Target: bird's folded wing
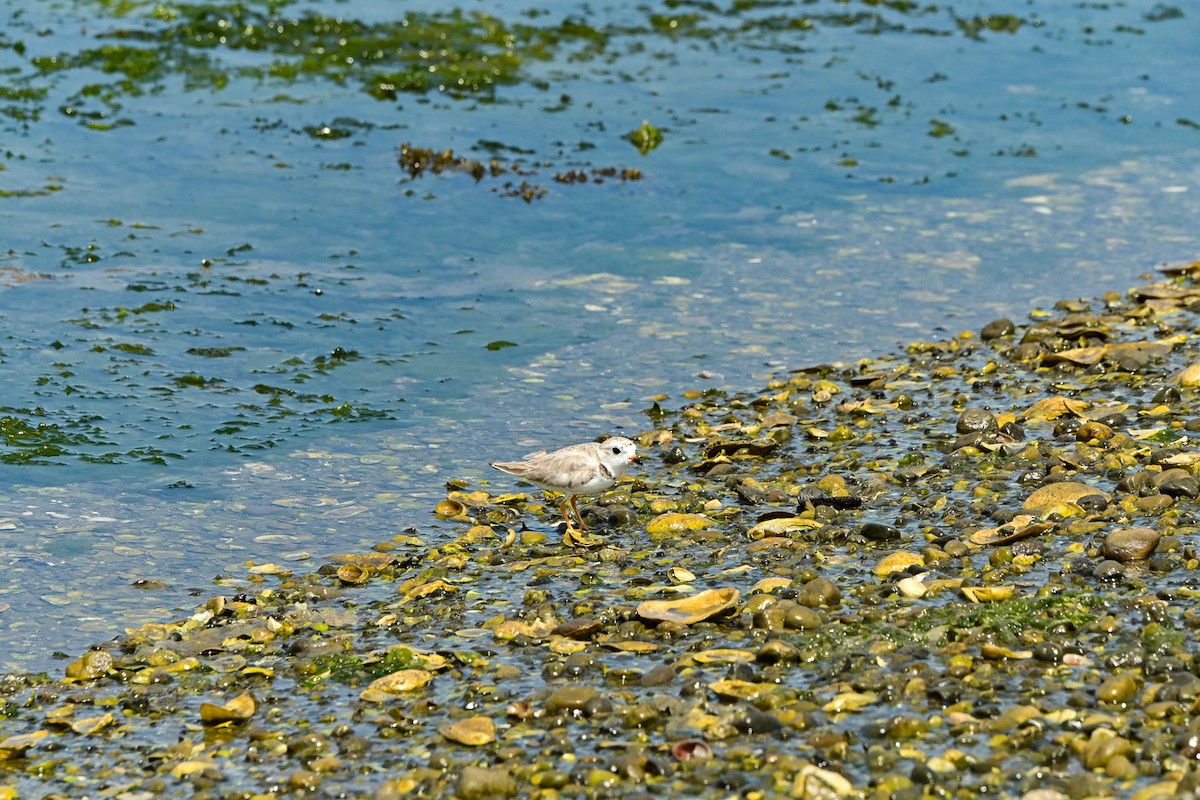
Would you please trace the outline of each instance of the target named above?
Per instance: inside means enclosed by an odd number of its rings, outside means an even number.
[[[581,486],[595,480],[597,472],[596,459],[588,452],[565,449],[536,460],[530,464],[531,468],[526,474],[536,480],[568,488]]]

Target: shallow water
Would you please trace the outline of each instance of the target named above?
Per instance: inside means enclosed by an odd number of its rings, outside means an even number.
[[[529,47],[512,83],[462,97],[432,89],[377,101],[364,88],[370,65],[327,65],[283,79],[245,70],[298,63],[289,48],[198,47],[166,36],[147,3],[118,16],[107,4],[71,2],[32,7],[0,4],[3,155],[0,173],[0,417],[5,425],[0,642],[4,669],[55,669],[51,653],[76,651],[129,625],[186,612],[219,575],[245,572],[247,562],[314,562],[415,528],[431,542],[444,533],[430,513],[450,477],[487,480],[485,461],[610,432],[643,430],[653,396],[669,407],[689,388],[756,388],[767,374],[829,360],[852,360],[1070,298],[1123,290],[1157,263],[1196,257],[1197,110],[1187,12],[1163,4],[1015,6],[1007,16],[975,2],[908,12],[903,4],[593,5],[513,5],[491,12],[501,25],[556,30],[536,60]],[[475,179],[455,172],[411,178],[396,162],[402,143],[500,162],[525,173]],[[285,4],[283,18],[313,13],[388,24],[391,3]],[[105,44],[142,48],[161,57],[157,70],[123,72],[95,56]],[[558,184],[558,171],[639,168],[641,180]],[[642,156],[625,137],[646,119],[663,132],[663,144]],[[557,26],[569,16],[602,33],[603,49]],[[528,204],[505,189],[524,180],[548,191]]]

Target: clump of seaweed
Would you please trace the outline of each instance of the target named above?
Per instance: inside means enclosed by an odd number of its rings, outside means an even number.
[[[455,150],[420,147],[405,142],[400,148],[398,162],[402,170],[408,174],[411,181],[429,174],[440,175],[448,173],[467,174],[478,184],[486,178],[496,179],[508,175],[527,177],[537,175],[541,170],[554,168],[550,162],[535,164],[517,160],[505,163],[495,156],[485,160],[455,154]],[[642,171],[635,168],[595,167],[588,169],[570,169],[555,172],[554,181],[563,185],[600,185],[613,179],[624,183],[642,180]],[[508,180],[493,190],[506,197],[519,197],[529,204],[546,196],[550,191],[540,184],[526,180],[516,181]]]

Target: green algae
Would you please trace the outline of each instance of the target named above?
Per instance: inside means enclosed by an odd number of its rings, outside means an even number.
[[[409,12],[396,21],[371,23],[309,11],[287,14],[287,3],[128,3],[115,8],[102,4],[126,24],[101,35],[114,43],[33,59],[33,66],[44,75],[85,68],[121,77],[114,82],[89,84],[76,95],[80,106],[86,98],[96,98],[115,108],[120,96],[137,96],[175,73],[184,76],[186,88],[220,90],[233,78],[291,83],[319,78],[340,83],[354,83],[377,100],[395,100],[399,94],[437,91],[453,98],[491,98],[499,86],[517,83],[526,60],[548,58],[558,40],[583,34],[579,26],[545,30],[526,25],[508,25],[490,14],[453,9],[443,13]],[[254,63],[228,67],[212,56],[222,52],[241,52],[262,56]]]

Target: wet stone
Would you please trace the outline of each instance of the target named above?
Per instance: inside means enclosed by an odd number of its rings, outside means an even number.
[[[570,716],[592,716],[606,712],[612,708],[611,703],[592,687],[565,687],[554,691],[546,698],[545,705],[547,713],[552,714],[564,713]]]
[[[802,586],[797,596],[797,601],[801,606],[812,608],[835,606],[841,602],[841,592],[833,582],[826,578],[818,577]]]
[[[1088,421],[1079,427],[1076,433],[1076,440],[1083,442],[1101,442],[1106,441],[1112,438],[1114,434],[1113,429],[1109,426],[1103,423],[1096,421]]]
[[[1114,704],[1124,704],[1135,697],[1139,689],[1138,680],[1132,673],[1124,672],[1105,679],[1096,689],[1096,700],[1101,703]]]
[[[667,664],[661,664],[651,669],[643,674],[639,682],[641,686],[648,687],[659,686],[671,683],[675,680],[677,676],[674,668]]]
[[[588,639],[603,628],[603,624],[600,620],[592,618],[578,618],[561,623],[552,630],[551,634],[573,639]]]
[[[778,640],[772,640],[763,645],[755,655],[757,661],[764,664],[792,663],[799,662],[802,658],[800,651],[788,643]]]
[[[1135,508],[1147,514],[1157,514],[1161,513],[1174,504],[1174,499],[1168,495],[1156,493],[1137,498],[1133,503]]]
[[[487,800],[491,798],[516,796],[518,789],[517,784],[507,770],[468,766],[463,768],[456,786],[456,796],[462,800]]]
[[[1160,476],[1153,483],[1160,493],[1176,497],[1182,497],[1195,498],[1200,496],[1200,481],[1186,470],[1179,468],[1172,468],[1162,472]]]
[[[616,527],[623,527],[636,524],[638,519],[636,512],[628,506],[620,504],[615,504],[607,507],[607,521],[609,525]]]
[[[886,524],[875,522],[867,522],[860,529],[860,534],[865,538],[872,541],[894,541],[901,538],[901,534],[898,528]]]
[[[1005,318],[1001,318],[992,321],[983,326],[980,333],[980,338],[984,341],[989,341],[1012,335],[1015,331],[1015,326],[1012,320]]]
[[[729,716],[728,721],[732,728],[743,734],[752,734],[771,733],[780,729],[783,723],[773,714],[762,711],[752,706],[741,706]]]
[[[1102,549],[1105,557],[1121,563],[1147,559],[1159,545],[1160,535],[1154,530],[1147,528],[1124,528],[1112,532],[1105,538]]]
[[[956,431],[961,434],[976,433],[995,430],[999,427],[997,421],[992,413],[982,409],[974,408],[968,408],[961,413],[956,424]]]
[[[67,677],[79,680],[90,680],[98,678],[106,674],[113,666],[114,660],[111,654],[104,650],[90,650],[66,668]]]

